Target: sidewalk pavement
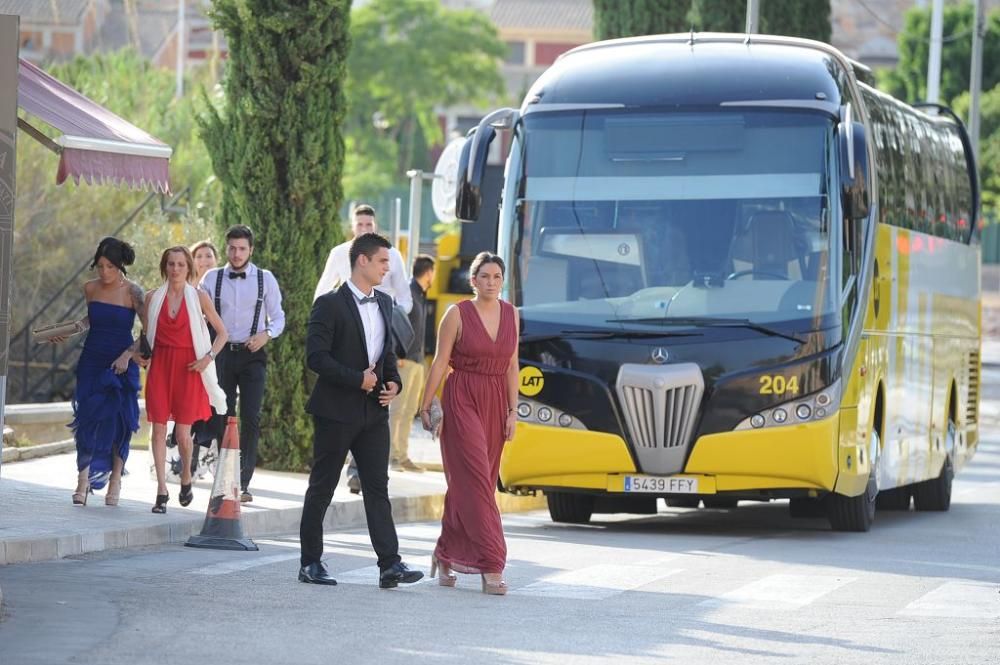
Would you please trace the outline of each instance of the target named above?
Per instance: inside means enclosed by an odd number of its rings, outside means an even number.
[[[67,453],[4,464],[0,485],[0,565],[48,560],[116,548],[183,542],[202,529],[212,484],[210,475],[195,483],[195,499],[186,509],[177,504],[178,484],[167,485],[171,496],[166,515],[151,514],[157,485],[151,472],[152,460],[149,450],[133,449],[126,466],[128,473],[123,480],[119,506],[105,507],[103,492],[90,496],[86,506],[74,506],[70,499],[76,483],[75,453]],[[308,474],[256,470],[250,489],[255,497],[252,503],[242,504],[242,525],[245,535],[251,538],[297,532]],[[390,472],[389,491],[397,523],[438,519],[441,515],[446,487],[437,443],[415,425],[410,446],[410,458],[433,469],[424,473]],[[366,524],[361,496],[350,494],[344,480],[339,484],[324,525],[326,530],[355,528]],[[534,510],[545,506],[543,497],[519,497],[497,494],[502,512]]]

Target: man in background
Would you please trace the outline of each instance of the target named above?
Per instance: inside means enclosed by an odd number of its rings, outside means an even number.
[[[390,461],[391,468],[396,471],[423,472],[422,468],[408,457],[408,438],[419,406],[425,379],[424,358],[428,308],[427,291],[433,282],[435,273],[435,263],[432,257],[418,254],[412,265],[412,276],[409,287],[412,297],[412,306],[408,317],[414,332],[412,340],[398,361],[398,370],[402,378],[402,392],[390,405],[391,456]]]

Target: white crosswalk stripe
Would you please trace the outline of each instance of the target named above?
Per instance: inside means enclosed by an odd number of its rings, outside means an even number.
[[[1000,619],[1000,585],[984,583],[962,582],[946,582],[912,602],[898,612],[902,615],[928,617],[946,617],[980,619]]]
[[[567,571],[548,576],[524,587],[512,590],[513,594],[539,597],[564,598],[583,600],[602,600],[633,589],[639,588],[660,579],[681,572],[681,569],[665,570],[655,566],[602,564],[587,567],[579,570]]]
[[[211,576],[228,574],[248,570],[252,568],[286,561],[299,558],[298,552],[258,557],[236,561],[225,562],[206,566],[192,570],[192,574]]]
[[[809,605],[825,595],[845,585],[855,581],[854,577],[779,574],[769,576],[723,594],[721,596],[703,601],[700,605],[730,608],[735,607],[752,609],[793,610]]]
[[[631,551],[630,561],[584,565],[590,561],[606,561],[610,555],[603,546],[586,545],[572,564],[581,566],[567,570],[557,570],[568,563],[564,558],[555,558],[546,551],[547,543],[535,543],[530,558],[512,557],[507,572],[510,594],[518,596],[586,601],[603,601],[646,587],[657,593],[701,594],[704,598],[697,605],[707,610],[751,609],[768,612],[787,612],[807,607],[860,578],[851,575],[765,574],[730,568],[736,574],[717,579],[702,579],[707,553],[694,550],[675,552]],[[941,579],[938,584],[905,606],[885,596],[876,602],[886,616],[935,617],[993,621],[1000,619],[1000,584]],[[367,552],[367,533],[341,534],[325,539],[326,560],[331,573],[340,584],[377,588],[379,571],[375,564],[340,571],[336,565],[347,563],[343,556],[371,555]],[[281,565],[298,558],[298,544],[294,538],[281,541],[261,540],[259,544],[295,550],[264,556],[257,556],[212,564],[192,571],[196,575],[214,576],[238,573],[267,565]],[[409,553],[403,557],[410,567],[428,573],[430,562],[430,544],[437,532],[437,525],[411,525],[400,529],[400,542],[408,547]],[[954,568],[994,573],[996,567],[955,563]],[[399,589],[425,588],[437,582],[427,576],[414,585],[400,585]],[[520,516],[508,521],[527,525],[535,519]],[[476,587],[477,578],[459,585]],[[551,572],[538,577],[539,568]],[[656,582],[671,577],[672,581],[662,584]]]

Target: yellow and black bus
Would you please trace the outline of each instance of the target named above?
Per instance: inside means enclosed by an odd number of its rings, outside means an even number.
[[[467,142],[460,163],[458,210],[464,220],[478,217],[486,149],[498,130],[513,132],[499,213],[498,251],[508,260],[507,297],[518,307],[522,321],[520,423],[501,460],[501,485],[510,492],[545,491],[553,520],[586,523],[595,512],[656,512],[659,497],[672,505],[734,507],[741,500],[789,499],[792,515],[826,515],[835,530],[868,531],[878,508],[948,510],[953,474],[970,459],[977,445],[980,333],[978,185],[970,143],[962,123],[945,109],[924,112],[876,91],[870,72],[828,45],[804,40],[753,35],[691,34],[617,40],[582,46],[564,55],[531,87],[520,109],[502,109],[486,116]]]

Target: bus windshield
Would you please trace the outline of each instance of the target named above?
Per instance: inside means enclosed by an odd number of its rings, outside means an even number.
[[[513,147],[511,191],[518,202],[510,216],[510,246],[514,249],[513,297],[527,319],[596,327],[650,326],[715,319],[735,319],[767,324],[787,322],[802,330],[833,325],[839,308],[839,262],[831,197],[836,169],[833,119],[815,110],[742,109],[689,112],[644,112],[603,109],[529,113],[524,116]]]

